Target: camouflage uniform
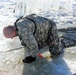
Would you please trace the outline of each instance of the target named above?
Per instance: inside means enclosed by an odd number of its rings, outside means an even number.
[[[35,15],[32,14],[32,15],[27,16],[22,18],[18,21],[16,23],[16,29],[19,37],[21,41],[24,46],[26,45],[30,50],[32,54],[32,55],[36,55],[38,52],[38,50],[41,49],[39,48],[45,44],[47,44],[49,46],[49,50],[50,52],[54,52],[55,53],[60,51],[61,50],[61,46],[57,31],[56,25],[52,20],[42,17]]]

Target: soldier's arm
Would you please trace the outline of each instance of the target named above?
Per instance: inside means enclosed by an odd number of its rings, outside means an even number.
[[[30,50],[33,56],[36,56],[38,51],[38,46],[37,41],[36,41],[34,36],[33,35],[33,34],[30,30],[28,26],[24,27],[26,26],[22,26],[20,30],[19,28],[19,32],[21,33],[22,39],[26,45]],[[19,25],[21,26],[20,22]]]

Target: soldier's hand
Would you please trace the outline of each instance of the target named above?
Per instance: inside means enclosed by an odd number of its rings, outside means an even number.
[[[22,60],[24,64],[25,63],[31,63],[36,60],[36,57],[28,56],[26,57],[24,57],[26,58]]]

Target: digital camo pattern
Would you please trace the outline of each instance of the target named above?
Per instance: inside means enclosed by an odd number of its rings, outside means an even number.
[[[50,53],[51,51],[54,52],[59,52],[59,50],[61,50],[60,42],[57,31],[56,25],[53,21],[46,18],[44,18],[40,16],[34,15],[35,14],[24,17],[16,23],[16,25],[18,29],[18,34],[20,38],[21,41],[25,44],[26,44],[26,45],[30,50],[32,54],[32,55],[36,55],[38,52],[40,48],[41,47],[45,45],[46,43],[49,47]],[[35,34],[34,32],[35,30]]]

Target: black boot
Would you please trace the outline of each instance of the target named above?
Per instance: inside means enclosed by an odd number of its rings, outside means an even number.
[[[22,60],[24,64],[25,63],[30,63],[36,60],[36,57],[28,56],[26,57],[24,57],[26,58]]]

